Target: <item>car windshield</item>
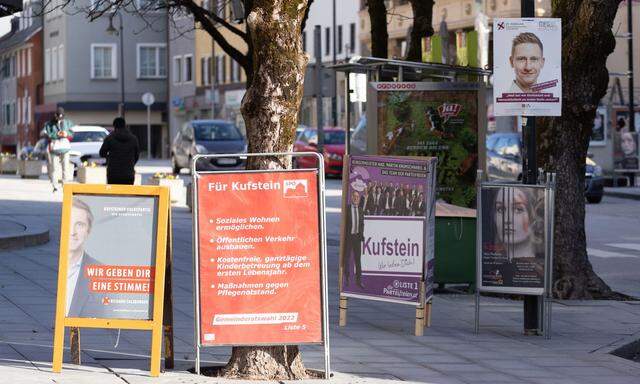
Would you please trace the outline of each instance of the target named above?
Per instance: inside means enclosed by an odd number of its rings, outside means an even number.
[[[324,137],[325,144],[344,144],[345,142],[345,131],[326,131],[325,134],[325,139]]]
[[[108,135],[102,131],[80,131],[78,132],[74,132],[71,139],[71,142],[103,142],[105,137]]]
[[[205,123],[194,125],[195,137],[196,141],[220,141],[241,140],[242,136],[237,128],[233,124],[225,123]]]

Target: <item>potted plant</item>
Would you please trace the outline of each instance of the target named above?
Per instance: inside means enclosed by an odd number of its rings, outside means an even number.
[[[164,186],[169,187],[170,191],[171,202],[174,203],[184,202],[186,194],[183,180],[177,176],[172,174],[162,173],[156,173],[150,178],[149,183],[152,185]]]
[[[77,171],[77,178],[79,183],[90,184],[107,184],[106,167],[100,166],[93,162],[88,162],[84,161]]]
[[[42,161],[36,155],[35,157],[30,151],[27,155],[23,154],[18,161],[17,172],[22,178],[33,178],[37,179],[41,177],[42,171]]]
[[[17,155],[10,153],[0,153],[0,173],[5,174],[15,174],[17,171]]]

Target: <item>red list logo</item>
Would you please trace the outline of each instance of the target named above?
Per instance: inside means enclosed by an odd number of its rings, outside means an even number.
[[[438,107],[438,112],[441,118],[442,117],[446,122],[449,118],[458,116],[462,109],[462,105],[458,104],[452,104],[444,103]]]

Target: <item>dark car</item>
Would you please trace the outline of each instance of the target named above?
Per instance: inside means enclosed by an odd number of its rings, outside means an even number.
[[[486,144],[487,150],[487,166],[488,176],[490,180],[508,181],[522,180],[522,145],[520,133],[496,133],[487,136]],[[598,203],[602,200],[603,194],[604,180],[602,176],[602,169],[591,159],[587,157],[585,167],[585,198],[590,203]]]
[[[329,175],[342,176],[343,158],[345,151],[345,133],[344,129],[337,127],[326,127],[323,129],[324,135],[324,147],[323,152],[325,164],[325,174]],[[298,137],[294,145],[294,152],[318,152],[318,136],[316,128],[306,128]],[[298,168],[312,168],[317,166],[315,158],[307,156],[308,157],[299,157],[295,158],[295,163]]]
[[[182,168],[190,168],[192,159],[199,154],[238,154],[247,152],[247,144],[246,140],[239,130],[232,122],[220,120],[194,120],[184,124],[176,136],[173,142],[171,154],[173,173],[179,173]],[[246,165],[246,157],[218,157],[216,158],[202,158],[198,160],[197,167],[198,171],[237,169],[243,169]]]

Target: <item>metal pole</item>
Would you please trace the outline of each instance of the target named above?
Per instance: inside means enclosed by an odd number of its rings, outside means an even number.
[[[323,100],[322,77],[322,62],[321,39],[321,25],[316,25],[314,29],[314,37],[315,67],[316,90],[315,94],[316,98],[317,124],[317,134],[318,138],[317,147],[319,153],[323,154],[324,140],[324,134],[323,129],[324,125],[323,116]]]
[[[211,76],[210,99],[211,97],[211,119],[215,118],[215,102],[214,94],[215,96],[216,75],[218,70],[217,65],[217,60],[215,60],[215,40],[212,39],[211,59],[211,63],[209,67],[210,68]],[[215,67],[215,73],[214,70],[214,59],[216,64]]]
[[[345,71],[345,100],[346,122],[346,142],[345,153],[350,154],[351,133],[350,129],[351,125],[351,121],[350,117],[351,107],[350,103],[351,85],[350,80],[351,76],[349,71]]]
[[[338,126],[337,103],[337,72],[333,70],[333,77],[332,77],[334,84],[334,92],[332,96],[332,113],[333,127]],[[337,34],[336,27],[336,0],[333,0],[332,4],[333,8],[332,21],[332,25],[333,31],[332,35],[333,53],[333,65],[337,64],[337,49],[336,38]],[[345,127],[348,131],[349,126]]]
[[[150,113],[151,115],[150,109],[150,105],[148,105],[147,108],[147,159],[151,159],[151,121],[150,123],[151,118]]]
[[[629,75],[628,79],[629,93],[629,132],[634,132],[635,131],[634,84],[634,77],[633,54],[633,12],[632,10],[633,4],[631,0],[627,0],[628,36],[628,61]]]
[[[119,19],[120,25],[119,29],[120,35],[120,62],[121,74],[120,78],[121,82],[121,99],[120,116],[124,118],[125,116],[125,81],[124,76],[125,78],[124,61],[124,46],[123,25],[123,21],[122,16],[119,11],[117,14]]]
[[[523,184],[533,185],[537,183],[537,166],[536,149],[535,126],[535,117],[523,117],[523,128],[522,132],[523,146],[523,156],[522,179]],[[539,319],[540,297],[537,296],[525,295],[523,304],[524,314],[524,334],[536,334],[542,328]],[[535,17],[535,4],[534,0],[521,0],[521,17]]]

